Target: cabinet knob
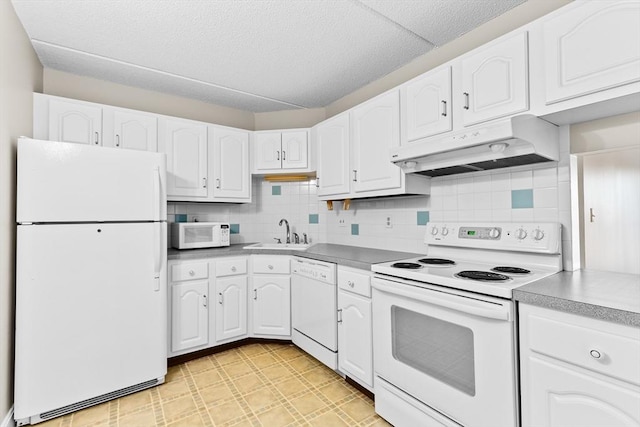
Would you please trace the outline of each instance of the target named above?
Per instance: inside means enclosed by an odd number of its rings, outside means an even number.
[[[593,350],[590,350],[590,355],[595,359],[601,359],[602,357],[602,353],[599,351],[595,349],[591,349]]]
[[[191,276],[194,276],[195,275],[195,271],[194,270],[190,270],[188,274]]]
[[[231,269],[232,272],[236,272],[237,270],[238,269],[234,266],[232,266]]]
[[[268,265],[268,268],[271,270],[273,270],[274,266],[273,268],[273,265]]]
[[[353,288],[355,285],[356,284],[352,281],[349,281],[347,282],[348,286],[349,286]]]

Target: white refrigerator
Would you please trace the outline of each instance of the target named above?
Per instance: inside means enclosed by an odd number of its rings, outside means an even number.
[[[165,154],[20,138],[18,142],[17,188],[16,311],[15,349],[15,395],[14,418],[21,425],[43,421],[162,383],[166,372],[166,189],[165,185],[166,163]]]

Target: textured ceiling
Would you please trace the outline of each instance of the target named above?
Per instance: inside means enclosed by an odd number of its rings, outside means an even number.
[[[164,0],[11,0],[44,67],[178,95],[249,111],[262,112],[301,108],[323,107],[372,81],[385,75],[436,47],[441,46],[526,0]]]

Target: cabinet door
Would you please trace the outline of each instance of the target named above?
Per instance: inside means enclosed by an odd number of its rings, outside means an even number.
[[[233,276],[228,278],[216,279],[215,289],[217,294],[216,315],[216,333],[215,337],[217,342],[228,340],[232,338],[241,338],[247,334],[247,276]]]
[[[171,305],[172,309],[171,314],[171,350],[175,352],[207,344],[208,340],[208,298],[207,294],[208,284],[208,280],[201,280],[181,283],[176,283],[172,285]]]
[[[250,199],[250,193],[251,177],[249,167],[249,132],[223,128],[213,128],[213,172],[214,182],[213,197],[216,199],[220,198],[225,199]]]
[[[546,103],[549,104],[640,80],[640,1],[591,1],[576,3],[562,12],[545,21],[543,25]]]
[[[349,170],[350,166],[349,133],[349,116],[347,112],[318,125],[314,130],[316,138],[317,154],[317,175],[318,195],[322,196],[331,195],[347,194],[350,190],[350,175]]]
[[[164,143],[163,149],[167,156],[167,197],[172,198],[189,197],[206,198],[208,193],[207,154],[207,125],[175,119],[162,119],[161,136]]]
[[[282,148],[281,152],[282,164],[282,169],[306,169],[308,166],[308,135],[306,131],[297,131],[293,132],[282,132]]]
[[[259,276],[257,275],[252,278],[253,284],[253,333],[259,335],[268,335],[291,336],[290,293],[290,277],[286,276]]]
[[[478,49],[461,61],[462,83],[462,93],[458,94],[462,106],[463,124],[466,126],[528,110],[529,106],[528,95],[528,46],[527,33],[524,32],[497,43]]]
[[[100,145],[101,143],[102,121],[102,108],[97,106],[65,101],[56,99],[50,99],[49,104],[49,139],[55,141]]]
[[[402,184],[402,170],[390,161],[389,150],[393,147],[399,146],[400,140],[399,113],[399,93],[397,90],[384,95],[353,109],[351,113],[351,153],[352,163],[351,178],[353,182],[352,187],[355,192],[360,192],[400,188]]]
[[[281,132],[272,132],[270,133],[258,133],[254,134],[254,142],[255,146],[254,150],[255,160],[255,168],[257,172],[262,171],[280,169],[282,165],[281,144]]]
[[[640,394],[637,388],[623,387],[605,377],[598,377],[572,369],[567,366],[529,356],[528,363],[527,376],[523,381],[523,414],[523,427],[589,427],[612,426],[640,426]]]
[[[403,89],[402,98],[403,108],[406,113],[404,119],[407,129],[406,141],[412,141],[452,130],[451,99],[451,67],[446,67],[441,70],[427,74],[423,77],[409,84]]]
[[[111,113],[105,111],[105,145],[121,148],[155,152],[157,149],[157,119],[154,115],[134,112],[126,110],[115,110],[107,122],[106,116]],[[106,132],[109,132],[108,142]],[[109,128],[106,126],[109,121]]]
[[[338,294],[338,305],[340,315],[338,321],[338,361],[340,370],[361,381],[367,385],[373,388],[373,363],[371,301],[370,299],[340,290]]]

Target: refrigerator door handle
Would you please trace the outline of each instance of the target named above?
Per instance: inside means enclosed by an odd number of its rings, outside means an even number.
[[[154,291],[159,293],[160,289],[160,276],[162,271],[163,255],[162,257],[163,233],[163,223],[157,221],[154,225],[154,239],[157,246],[154,251]]]
[[[153,194],[154,208],[153,217],[154,221],[159,221],[160,219],[162,209],[161,202],[162,204],[161,189],[162,183],[160,171],[160,167],[155,167],[153,173],[154,177],[153,178]]]

